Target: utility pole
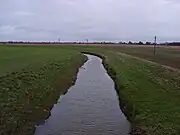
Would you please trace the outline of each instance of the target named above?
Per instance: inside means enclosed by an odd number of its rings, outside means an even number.
[[[58,38],[59,44],[60,42],[60,40],[62,39]]]
[[[87,38],[86,41],[87,44],[86,44],[88,47],[88,40]]]
[[[157,36],[155,36],[154,39],[154,47],[153,52],[154,50],[154,56],[156,53],[156,46],[157,42],[156,44],[157,40]]]

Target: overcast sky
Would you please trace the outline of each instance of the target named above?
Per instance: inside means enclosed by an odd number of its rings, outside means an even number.
[[[127,40],[138,41],[140,40],[145,41],[151,41],[156,34],[159,41],[180,41],[180,0],[0,0],[0,40],[13,40],[36,41],[57,41],[59,36],[62,41],[83,41],[88,38],[91,41],[129,41]]]

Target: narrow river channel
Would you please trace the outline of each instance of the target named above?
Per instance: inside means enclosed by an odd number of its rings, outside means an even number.
[[[98,57],[91,55],[85,55],[88,57],[88,61],[80,68],[77,77],[77,79],[74,86],[71,87],[66,94],[61,96],[57,104],[55,104],[51,111],[51,116],[41,125],[36,128],[35,135],[129,135],[130,129],[130,124],[120,109],[119,102],[113,81],[107,73],[105,69],[102,64],[102,60]]]

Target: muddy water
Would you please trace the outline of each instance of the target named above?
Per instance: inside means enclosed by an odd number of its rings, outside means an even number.
[[[41,125],[36,128],[35,135],[128,135],[130,128],[130,124],[122,112],[119,107],[119,103],[115,88],[114,87],[114,83],[112,79],[108,75],[102,64],[102,60],[95,56],[89,55],[85,55],[88,57],[88,61],[79,69],[79,71],[75,85],[71,87],[65,95],[61,96],[57,104],[55,104],[51,112],[51,116]]]

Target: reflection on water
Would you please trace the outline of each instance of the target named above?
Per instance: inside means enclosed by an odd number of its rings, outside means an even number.
[[[51,116],[46,120],[44,124],[37,127],[36,130],[35,135],[128,135],[130,128],[130,124],[122,112],[119,107],[119,103],[114,86],[114,82],[108,75],[102,64],[102,60],[95,56],[90,55],[86,55],[89,60],[80,68],[75,85],[71,87],[68,91],[66,95],[61,96],[57,104],[55,104],[51,112]]]

